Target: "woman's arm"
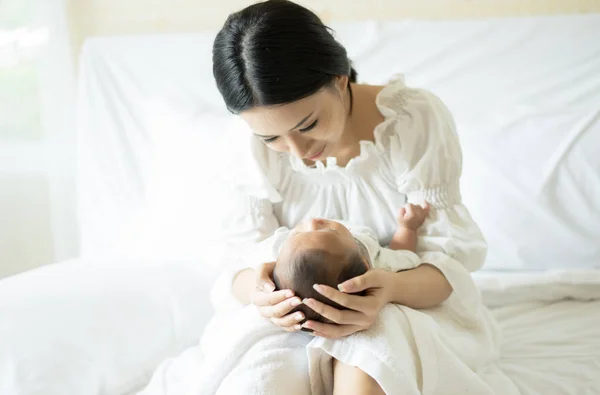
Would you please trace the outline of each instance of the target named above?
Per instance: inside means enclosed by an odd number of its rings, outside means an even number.
[[[433,266],[428,264],[423,264],[414,269],[389,274],[388,293],[388,302],[399,304],[416,309],[421,309],[434,307],[445,301],[452,294],[452,287],[442,272]]]
[[[417,309],[429,308],[437,306],[446,300],[451,294],[453,289],[443,273],[434,266],[427,264],[422,264],[416,268],[397,272],[390,272],[383,270],[374,270],[370,273],[349,280],[339,285],[339,292],[331,288],[325,296],[337,302],[341,292],[348,294],[360,292],[372,288],[382,289],[381,297],[383,303],[395,303]]]
[[[303,327],[312,330],[314,335],[329,338],[339,338],[370,327],[385,304],[393,302],[417,309],[422,309],[434,307],[445,301],[452,294],[452,287],[443,274],[436,268],[428,264],[422,264],[416,268],[399,272],[391,272],[381,269],[373,269],[362,275],[342,283],[339,287],[342,292],[324,285],[316,285],[315,289],[329,299],[343,306],[347,306],[349,310],[340,310],[314,299],[305,299],[304,304],[336,324],[329,324],[313,321],[304,322]],[[361,296],[351,294],[365,290],[366,296]]]
[[[271,278],[275,263],[269,262],[258,266],[256,269],[249,268],[242,270],[235,275],[232,286],[232,292],[235,298],[242,304],[247,305],[251,303],[255,305],[258,311],[264,318],[268,319],[274,324],[281,327],[287,331],[297,331],[301,329],[299,322],[303,321],[305,317],[302,313],[298,312],[289,315],[289,312],[301,304],[301,300],[294,296],[294,292],[290,290],[282,290],[274,291],[275,287]]]
[[[251,303],[251,293],[255,287],[256,281],[255,277],[256,277],[254,269],[248,268],[241,271],[236,274],[233,280],[232,288],[232,292],[234,296],[238,301],[244,305],[247,305]]]

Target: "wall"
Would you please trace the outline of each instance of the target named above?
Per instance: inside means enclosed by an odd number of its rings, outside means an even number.
[[[216,29],[222,24],[228,14],[253,2],[247,0],[69,0],[73,40],[76,51],[86,36],[138,33],[189,32]],[[600,12],[600,0],[354,0],[297,0],[302,4],[317,12],[325,21],[335,20],[348,21],[369,18],[380,19],[419,18],[451,19],[461,18],[476,18],[501,16],[541,15],[550,14]]]
[[[30,269],[45,263],[49,263],[54,255],[51,228],[49,188],[47,180],[43,174],[11,175],[1,174],[0,179],[0,217],[2,221],[0,225],[0,267],[0,278],[6,276]]]
[[[74,80],[65,13],[65,0],[0,0],[0,31],[9,44],[0,45],[0,278],[77,255],[77,225],[75,207],[75,185]]]

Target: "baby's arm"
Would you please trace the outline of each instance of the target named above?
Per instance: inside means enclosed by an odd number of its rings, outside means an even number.
[[[393,250],[406,250],[416,252],[417,240],[417,233],[419,228],[425,220],[429,212],[429,206],[426,201],[424,207],[418,205],[408,204],[404,207],[400,209],[399,215],[397,219],[398,227],[388,247]]]

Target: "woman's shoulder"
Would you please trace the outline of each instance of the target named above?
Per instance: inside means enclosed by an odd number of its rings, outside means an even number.
[[[396,118],[411,119],[415,117],[423,118],[436,117],[451,117],[447,108],[439,97],[429,90],[423,88],[413,87],[406,84],[404,75],[400,74],[396,74],[390,79],[388,83],[380,89],[376,99],[376,104],[383,116],[387,118]]]
[[[457,138],[455,123],[451,113],[439,97],[432,92],[426,89],[411,87],[406,84],[403,75],[399,74],[394,76],[386,86],[377,95],[376,104],[385,119],[377,132],[375,137],[380,139],[383,144],[393,144],[394,140],[401,139],[403,147],[415,149],[426,147],[424,146],[409,147],[414,144],[419,145],[428,141],[427,147],[431,148],[431,143],[442,144],[456,142]]]
[[[249,194],[256,195],[262,198],[268,198],[272,201],[277,201],[279,197],[276,191],[276,186],[281,178],[282,160],[280,153],[268,149],[251,131],[247,124],[237,116],[231,120],[228,130],[232,146],[228,147],[229,154],[227,159],[228,163],[223,177],[230,185],[246,190]]]
[[[398,175],[406,174],[411,171],[414,177],[422,178],[431,176],[426,169],[436,168],[443,169],[443,173],[458,175],[461,171],[462,153],[453,117],[448,109],[436,95],[428,90],[407,86],[402,75],[397,75],[382,89],[377,98],[377,106],[386,119],[376,130],[376,140],[383,151],[389,153],[390,162]]]

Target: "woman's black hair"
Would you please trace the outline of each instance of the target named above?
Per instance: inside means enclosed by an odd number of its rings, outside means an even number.
[[[349,76],[350,109],[352,108],[352,92],[350,88],[350,82],[356,82],[357,74],[353,68],[344,47],[335,40],[330,29],[311,11],[288,0],[270,0],[252,5],[240,11],[230,15],[214,41],[213,52],[213,72],[216,83],[229,111],[236,114],[256,106],[280,105],[296,101],[311,95],[328,86],[339,76]]]

